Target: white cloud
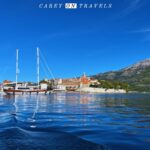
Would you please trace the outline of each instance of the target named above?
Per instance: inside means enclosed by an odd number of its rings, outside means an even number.
[[[140,8],[142,5],[143,4],[141,0],[132,0],[134,1],[130,1],[129,6],[128,4],[128,8],[127,6],[121,13],[120,16],[123,17],[128,15]]]
[[[132,32],[139,33],[145,33],[150,32],[150,28],[146,28],[148,29],[142,29],[134,31]]]
[[[119,19],[125,17],[136,11],[146,4],[147,3],[143,0],[123,0],[121,5],[125,6],[124,7],[120,12],[116,12],[118,13],[113,17],[112,18],[112,19],[116,19],[114,20]]]

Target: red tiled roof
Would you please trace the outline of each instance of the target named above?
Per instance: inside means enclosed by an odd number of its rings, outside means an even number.
[[[8,80],[4,80],[3,83],[5,84],[10,83],[12,82]]]

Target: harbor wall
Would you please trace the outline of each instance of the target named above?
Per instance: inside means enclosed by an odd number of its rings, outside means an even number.
[[[87,87],[83,87],[85,88],[81,88],[76,91],[83,92],[97,93],[125,93],[127,92],[123,89],[111,89],[99,88]]]

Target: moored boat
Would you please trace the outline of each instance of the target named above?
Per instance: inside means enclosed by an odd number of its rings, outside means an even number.
[[[3,91],[8,94],[14,94],[12,95],[19,94],[23,94],[21,95],[26,94],[31,94],[29,95],[34,94],[47,94],[47,90],[37,89],[38,90],[34,90],[26,89],[28,90],[24,89],[20,89],[22,90],[16,89],[8,89]]]
[[[39,83],[39,48],[37,48],[37,84],[38,85],[34,86],[34,88],[28,85],[29,84],[18,85],[18,76],[19,72],[18,65],[18,48],[16,51],[16,80],[15,84],[11,87],[8,86],[7,88],[7,86],[3,88],[3,91],[7,94],[14,94],[12,95],[19,94],[45,94],[47,93],[47,89],[41,89]]]

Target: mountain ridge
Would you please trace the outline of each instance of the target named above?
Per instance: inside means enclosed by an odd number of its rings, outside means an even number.
[[[92,76],[95,78],[99,80],[104,80],[115,81],[124,82],[129,84],[129,90],[142,91],[150,92],[150,58],[146,58],[148,59],[145,59],[129,66],[116,71],[109,71],[104,73],[100,73],[96,75]]]

